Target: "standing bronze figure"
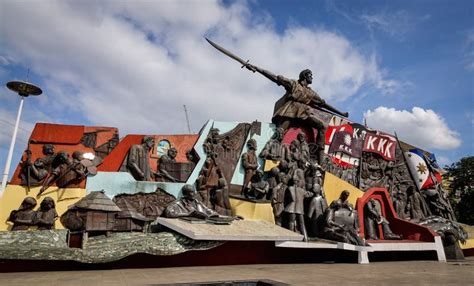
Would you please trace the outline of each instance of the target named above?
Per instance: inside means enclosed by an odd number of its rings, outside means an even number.
[[[28,189],[32,186],[37,186],[42,185],[43,182],[48,175],[56,166],[53,166],[53,162],[56,156],[54,149],[54,145],[48,144],[43,145],[42,150],[44,157],[37,158],[33,163],[31,159],[30,141],[28,144],[28,148],[26,151],[27,157],[24,168],[21,173],[22,185],[26,185]]]
[[[287,160],[289,155],[289,151],[286,145],[283,143],[284,131],[282,128],[276,128],[274,133],[269,141],[267,142],[259,155],[262,159],[269,160],[278,161]]]
[[[168,148],[167,154],[162,155],[159,159],[158,162],[157,171],[155,174],[155,176],[157,180],[161,180],[167,182],[175,182],[179,181],[179,180],[175,178],[168,172],[169,170],[170,164],[172,164],[176,163],[176,157],[178,153],[177,149],[173,147],[172,146],[169,150]]]
[[[323,123],[315,114],[313,108],[322,108],[348,118],[348,113],[340,111],[328,104],[313,90],[309,86],[313,80],[313,74],[311,70],[307,69],[300,72],[298,80],[292,80],[280,75],[276,75],[268,71],[253,65],[230,52],[206,38],[209,43],[218,50],[242,64],[242,67],[245,67],[253,72],[257,72],[261,74],[278,85],[285,87],[286,93],[276,102],[273,115],[272,122],[285,130],[289,128],[291,122],[296,120],[304,123],[318,130],[317,136],[318,156],[319,162],[322,162],[324,150],[324,136],[325,128]]]
[[[247,192],[250,187],[251,179],[254,174],[255,176],[255,173],[258,167],[258,160],[256,154],[257,144],[255,139],[249,139],[247,142],[247,149],[248,149],[246,153],[242,154],[241,163],[244,170],[244,176],[243,187],[241,193],[243,196]]]
[[[149,160],[149,153],[152,149],[155,143],[153,137],[149,136],[145,136],[142,140],[141,144],[132,145],[129,151],[126,166],[129,173],[131,173],[134,178],[139,181],[150,181],[152,172],[151,170]]]

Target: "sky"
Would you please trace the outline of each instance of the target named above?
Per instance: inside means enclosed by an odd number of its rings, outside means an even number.
[[[349,119],[392,134],[396,132],[400,139],[436,154],[440,165],[450,164],[464,157],[473,155],[474,113],[474,1],[421,0],[377,1],[269,1],[164,1],[34,1],[0,0],[0,146],[0,170],[4,167],[20,99],[5,87],[6,82],[13,80],[27,80],[41,87],[44,93],[40,96],[26,98],[11,169],[17,165],[35,122],[118,127],[122,137],[128,134],[188,134],[183,106],[187,106],[192,133],[197,133],[208,119],[223,121],[271,121],[274,103],[284,93],[283,89],[264,77],[241,68],[238,63],[218,52],[205,41],[207,37],[255,65],[288,78],[297,78],[300,71],[309,67],[314,73],[313,89],[330,104],[350,114]]]

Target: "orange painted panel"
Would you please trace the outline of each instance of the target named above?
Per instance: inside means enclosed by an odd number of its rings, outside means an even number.
[[[34,140],[40,143],[68,144],[79,144],[80,141],[84,133],[84,126],[76,125],[65,125],[55,124],[41,123],[37,123],[30,137],[30,140]]]
[[[169,141],[171,146],[176,148],[178,151],[176,162],[187,162],[186,155],[185,156],[186,151],[192,148],[200,135],[192,135],[153,135],[155,142],[155,147],[150,153],[150,167],[156,172],[157,162],[159,158],[157,154],[157,148],[158,142],[165,139]],[[114,172],[119,171],[122,164],[125,159],[128,152],[132,145],[141,143],[142,138],[146,135],[126,135],[115,148],[104,160],[102,164],[98,167],[98,171]]]
[[[98,132],[96,146],[97,147],[105,143],[118,133],[117,128],[107,127],[87,127],[80,125],[67,125],[43,123],[37,123],[31,134],[30,139],[31,160],[34,162],[37,158],[43,157],[42,150],[44,144],[50,144],[54,145],[56,153],[63,151],[67,152],[70,156],[74,151],[89,152],[94,153],[93,148],[89,148],[80,143],[82,138],[86,132]],[[20,175],[22,162],[26,160],[26,152],[25,152],[14,173],[10,182],[13,185],[21,185],[21,179]],[[85,187],[85,179],[78,187],[83,188]]]

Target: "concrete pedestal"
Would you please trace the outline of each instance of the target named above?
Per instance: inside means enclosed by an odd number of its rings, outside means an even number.
[[[265,221],[260,221],[240,220],[234,221],[229,225],[195,224],[179,219],[160,218],[162,217],[156,219],[158,223],[183,235],[195,240],[228,241],[303,241],[303,236],[299,234],[280,227]]]

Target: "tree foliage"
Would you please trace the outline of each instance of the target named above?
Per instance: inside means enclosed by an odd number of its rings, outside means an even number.
[[[458,221],[464,223],[471,225],[474,225],[474,156],[473,156],[463,158],[446,169],[448,172],[448,176],[453,178],[450,188],[452,189],[451,196],[459,196],[459,200],[454,200],[454,208]]]

